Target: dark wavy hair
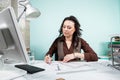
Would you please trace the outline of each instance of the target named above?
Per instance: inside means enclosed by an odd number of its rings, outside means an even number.
[[[75,31],[73,35],[73,39],[72,40],[75,45],[73,46],[77,47],[78,46],[78,42],[80,41],[78,41],[80,36],[83,35],[81,33],[82,29],[80,29],[80,25],[81,26],[79,22],[76,17],[72,16],[71,16],[64,18],[64,19],[59,30],[59,37],[62,36],[63,36],[62,28],[64,23],[66,20],[70,20],[74,22],[75,24]]]

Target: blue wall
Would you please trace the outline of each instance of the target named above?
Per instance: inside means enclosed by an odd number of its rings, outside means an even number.
[[[120,32],[120,0],[31,0],[32,6],[33,6],[39,9],[41,13],[41,16],[38,18],[31,21],[30,26],[30,47],[32,52],[33,50],[36,56],[34,57],[37,59],[43,59],[44,56],[48,50],[50,46],[59,33],[58,32],[60,26],[64,18],[68,16],[73,15],[77,17],[81,25],[81,27],[83,30],[82,35],[83,33],[82,38],[84,38],[95,51],[98,55],[106,55],[107,53],[107,42],[111,41],[110,40],[110,35],[113,34],[119,34]]]

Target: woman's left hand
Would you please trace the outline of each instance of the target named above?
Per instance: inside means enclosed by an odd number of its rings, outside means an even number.
[[[68,54],[64,57],[63,62],[67,62],[70,61],[70,60],[75,58],[74,54]]]

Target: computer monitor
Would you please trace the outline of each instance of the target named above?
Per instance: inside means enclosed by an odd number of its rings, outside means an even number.
[[[21,30],[20,32],[20,27],[18,27],[17,19],[13,9],[12,7],[9,7],[0,12],[0,55],[3,55],[2,58],[4,61],[4,62],[9,63],[17,63],[21,62],[25,63],[29,63],[29,59],[26,49],[24,41],[22,34]]]

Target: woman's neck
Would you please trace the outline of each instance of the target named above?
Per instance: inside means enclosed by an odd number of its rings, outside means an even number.
[[[72,36],[70,37],[65,37],[65,40],[68,41],[72,41]]]

